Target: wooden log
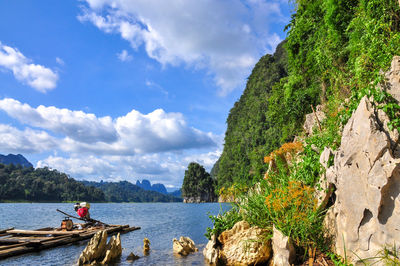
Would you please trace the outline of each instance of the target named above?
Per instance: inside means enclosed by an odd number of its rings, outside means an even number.
[[[50,231],[45,231],[29,230],[13,229],[15,230],[11,230],[7,231],[7,233],[12,234],[32,235],[78,235],[85,232],[87,230],[77,231],[79,230],[71,231],[54,231],[56,230]]]
[[[15,227],[11,227],[11,228],[0,230],[0,234],[3,234],[10,230],[13,230],[14,228]]]
[[[0,250],[0,259],[2,259],[13,256],[39,251],[76,242],[90,238],[99,231],[104,230],[100,229],[98,230],[88,230],[83,232],[75,237],[71,237],[74,235],[66,235],[58,237],[50,238],[46,241],[42,241],[40,245],[36,246],[14,246],[10,248],[6,249]],[[124,233],[140,229],[140,227],[129,227],[129,225],[124,225],[122,226],[118,226],[104,229],[110,235],[120,232],[120,233]]]

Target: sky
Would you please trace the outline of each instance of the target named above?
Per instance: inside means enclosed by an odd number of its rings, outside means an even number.
[[[276,45],[285,38],[284,26],[289,23],[291,7],[287,1],[277,0],[78,0],[61,1],[46,0],[0,0],[0,154],[22,154],[36,167],[47,167],[64,172],[77,180],[110,181],[127,180],[131,182],[147,179],[154,183],[164,183],[170,190],[181,187],[185,170],[190,162],[198,162],[209,171],[222,152],[227,115],[245,88],[246,80],[260,57],[275,50]]]

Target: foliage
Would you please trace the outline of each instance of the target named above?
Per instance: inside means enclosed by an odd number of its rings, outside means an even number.
[[[148,191],[143,189],[138,186],[126,181],[114,182],[93,182],[83,181],[84,185],[91,186],[101,189],[105,195],[105,200],[109,202],[181,202],[182,199],[175,197],[171,195],[166,195],[159,192],[153,191]]]
[[[322,221],[324,214],[317,207],[312,194],[323,171],[319,162],[320,153],[326,146],[336,150],[340,145],[340,133],[363,96],[373,97],[375,104],[390,117],[389,129],[400,128],[400,107],[391,96],[378,86],[383,80],[382,71],[387,71],[394,55],[400,55],[400,9],[398,1],[366,0],[295,0],[295,11],[288,27],[288,35],[285,43],[277,47],[277,52],[272,56],[263,56],[256,65],[248,81],[243,95],[231,110],[228,119],[224,150],[218,163],[216,174],[219,188],[227,189],[242,184],[252,187],[240,201],[239,208],[243,219],[253,225],[272,230],[273,224],[286,235],[291,237],[306,250],[317,247],[323,250],[328,250],[323,235]],[[305,114],[311,112],[311,107],[322,103],[327,118],[321,122],[322,130],[315,130],[311,137],[302,136],[304,146],[297,160],[289,161],[293,155],[289,151],[292,144],[280,145],[293,140],[294,136],[302,134],[302,126]],[[346,260],[332,254],[331,258],[335,265],[348,265]],[[382,257],[396,260],[398,254],[385,250]],[[264,161],[273,168],[261,179],[267,168],[261,160],[265,155]],[[281,62],[278,55],[286,54]],[[278,72],[279,67],[286,71]],[[327,164],[333,164],[331,158]]]
[[[311,142],[304,147],[304,149],[298,157],[292,157],[292,161],[279,157],[275,157],[276,164],[274,168],[270,169],[266,178],[257,185],[257,193],[248,193],[240,206],[243,210],[244,219],[253,225],[272,230],[272,225],[285,234],[289,236],[300,246],[307,248],[323,245],[322,228],[322,223],[323,215],[317,207],[317,203],[314,197],[314,188],[322,171],[319,161],[319,154],[311,149]],[[282,145],[283,146],[273,153],[278,154],[291,147],[298,149],[303,146],[291,143]]]
[[[90,186],[86,186],[63,173],[59,172],[56,170],[51,170],[47,167],[34,169],[33,167],[28,167],[16,166],[12,164],[8,165],[0,164],[0,201],[37,201],[41,202],[84,201],[96,202],[105,201],[105,195],[101,190]]]
[[[265,171],[265,167],[260,159],[284,143],[293,140],[294,136],[301,133],[304,115],[311,112],[311,105],[333,101],[338,109],[341,102],[352,94],[357,94],[372,84],[376,84],[381,78],[378,72],[387,70],[393,56],[400,54],[400,9],[397,1],[365,0],[346,1],[342,0],[295,0],[296,9],[288,26],[288,35],[286,41],[278,46],[274,55],[265,55],[255,66],[248,80],[245,90],[230,112],[227,121],[224,150],[215,167],[219,187],[229,187],[234,183],[243,183],[249,185],[259,180]],[[335,121],[342,120],[342,125],[349,116],[341,116],[338,110],[332,110],[331,114],[337,116],[325,133],[333,138],[327,140],[337,146],[340,142],[337,132],[340,125]],[[397,115],[400,109],[391,103],[386,105],[387,112],[392,112],[390,127],[400,127],[400,120]],[[346,105],[348,113],[353,110]]]
[[[249,78],[243,94],[230,111],[227,121],[227,130],[225,136],[225,142],[224,149],[220,158],[214,166],[212,171],[212,175],[217,177],[219,189],[223,187],[228,188],[234,183],[241,183],[249,185],[252,183],[254,177],[262,175],[265,170],[265,166],[262,161],[262,157],[276,148],[280,145],[280,133],[279,128],[273,126],[267,114],[268,106],[268,101],[274,84],[287,75],[287,60],[286,53],[282,42],[277,48],[274,55],[264,55],[255,66]]]
[[[278,149],[270,153],[268,156],[264,157],[264,163],[268,164],[269,163],[277,158],[284,158],[288,156],[289,155],[290,156],[303,150],[303,146],[301,142],[289,142],[291,143],[286,143],[284,144]]]
[[[211,177],[209,173],[204,169],[204,167],[197,163],[191,162],[188,166],[188,170],[185,170],[185,174],[182,187],[182,197],[200,197],[203,195],[209,195],[213,198],[215,197],[214,186],[215,186],[215,182]]]
[[[244,194],[248,191],[248,187],[246,185],[238,183],[234,183],[231,187],[227,188],[223,187],[219,189],[218,193],[222,201],[228,202],[232,202],[233,201],[240,196]]]
[[[212,215],[209,216],[213,223],[213,228],[208,227],[205,236],[210,240],[212,235],[216,235],[217,237],[224,231],[231,229],[235,224],[236,223],[242,220],[242,217],[236,205],[232,205],[232,209],[216,216]]]

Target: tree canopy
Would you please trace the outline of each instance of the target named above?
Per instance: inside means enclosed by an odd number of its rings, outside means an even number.
[[[49,202],[76,201],[87,201],[94,202],[105,201],[105,195],[101,190],[90,186],[87,186],[63,173],[47,168],[39,168],[16,166],[14,164],[6,165],[0,164],[0,201],[26,201]]]
[[[275,54],[263,56],[255,66],[248,80],[243,94],[230,111],[227,121],[227,128],[223,153],[212,171],[218,182],[218,187],[228,187],[235,183],[250,184],[261,178],[265,170],[262,158],[286,142],[293,140],[294,136],[301,133],[305,114],[310,113],[312,105],[329,102],[343,102],[345,98],[356,95],[373,84],[377,84],[382,78],[381,71],[387,70],[394,55],[400,55],[400,9],[398,1],[366,0],[345,1],[341,0],[295,0],[295,11],[287,28],[288,35],[285,41],[277,47]]]
[[[182,187],[182,197],[205,197],[203,196],[214,198],[215,196],[214,188],[215,182],[211,177],[209,173],[207,172],[203,166],[195,162],[191,162],[188,166],[188,170],[185,170],[185,174]]]

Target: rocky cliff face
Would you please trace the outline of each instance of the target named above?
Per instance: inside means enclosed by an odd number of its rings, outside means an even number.
[[[400,245],[400,160],[398,144],[399,136],[397,130],[390,132],[386,124],[389,120],[385,113],[373,105],[365,96],[343,130],[341,146],[334,154],[334,165],[327,170],[327,181],[336,187],[336,199],[335,203],[328,212],[326,224],[330,226],[330,231],[336,240],[335,244],[336,252],[353,260],[360,258],[373,258],[387,245]]]
[[[199,196],[193,197],[184,197],[183,200],[184,203],[200,203],[211,202],[215,202],[217,201],[217,197],[213,194],[215,193],[204,193]]]

